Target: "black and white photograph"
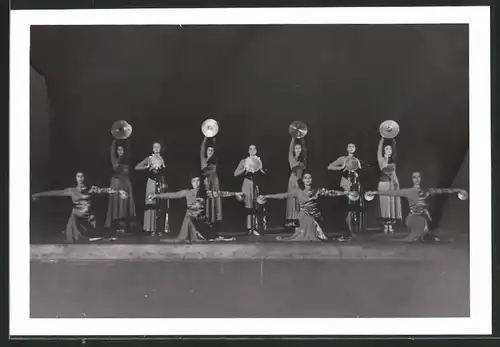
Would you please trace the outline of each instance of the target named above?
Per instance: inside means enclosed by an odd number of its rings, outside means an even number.
[[[11,196],[11,335],[383,335],[491,334],[491,224],[489,7],[405,8],[174,9],[13,11],[11,47],[11,184],[17,192]]]

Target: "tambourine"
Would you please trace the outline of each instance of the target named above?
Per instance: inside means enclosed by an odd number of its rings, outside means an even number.
[[[383,122],[382,122],[379,128],[380,135],[384,138],[388,139],[392,139],[396,137],[398,134],[400,130],[399,124],[392,120],[387,120]]]
[[[265,204],[266,202],[266,198],[263,196],[261,195],[257,197],[256,202],[261,205]]]
[[[375,194],[370,192],[366,192],[364,195],[365,200],[367,201],[371,201],[375,198]]]
[[[467,191],[463,190],[465,191],[458,192],[458,194],[457,195],[460,200],[467,200],[469,196]]]
[[[352,201],[358,201],[360,197],[359,193],[355,191],[354,191],[347,193],[347,197]]]

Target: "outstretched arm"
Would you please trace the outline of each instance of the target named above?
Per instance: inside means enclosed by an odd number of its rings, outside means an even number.
[[[92,186],[90,190],[89,191],[90,194],[114,194],[118,193],[118,190],[110,188],[103,188],[95,186]]]
[[[409,191],[411,190],[407,189],[403,189],[399,190],[395,190],[379,191],[371,192],[371,193],[382,196],[386,196],[403,197],[408,197]]]
[[[432,195],[451,194],[467,192],[465,190],[456,188],[451,189],[445,188],[429,188],[428,191],[429,195],[434,196]]]
[[[333,162],[328,166],[328,170],[338,171],[342,170],[345,166],[345,158],[343,157],[339,157],[338,159]]]
[[[33,198],[44,197],[54,197],[69,196],[71,195],[70,188],[66,188],[68,189],[61,190],[57,190],[42,192],[33,194],[32,196]]]
[[[244,193],[240,192],[236,192],[220,191],[209,191],[211,190],[207,191],[207,194],[209,198],[215,198],[220,197],[224,198],[229,197],[242,195]]]
[[[188,190],[181,190],[183,191],[176,192],[164,193],[158,194],[154,194],[150,196],[150,199],[160,198],[161,199],[178,199],[186,197]]]
[[[322,188],[324,189],[319,189],[318,195],[332,197],[348,195],[349,193],[349,191],[343,191],[329,190]]]
[[[297,193],[296,191],[292,191],[290,192],[277,194],[263,195],[262,196],[266,199],[285,199],[293,197],[296,197]]]
[[[135,170],[143,170],[148,169],[150,165],[149,164],[149,157],[147,157],[144,159],[135,166]]]
[[[236,177],[241,175],[246,171],[244,166],[245,160],[241,160],[238,166],[234,172],[234,176]]]

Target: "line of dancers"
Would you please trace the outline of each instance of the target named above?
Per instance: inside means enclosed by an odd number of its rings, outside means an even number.
[[[287,192],[278,194],[262,194],[260,181],[266,174],[256,146],[251,144],[248,149],[248,156],[240,161],[234,172],[234,176],[243,179],[240,192],[221,191],[217,170],[217,157],[214,137],[204,137],[200,147],[200,171],[191,176],[191,187],[177,192],[169,192],[165,176],[167,169],[162,153],[161,142],[152,143],[152,153],[134,166],[135,170],[148,170],[146,190],[143,231],[154,236],[164,236],[170,234],[169,217],[169,199],[184,199],[186,203],[186,214],[180,231],[176,239],[165,237],[166,241],[226,241],[234,239],[219,237],[218,231],[223,219],[222,198],[234,197],[242,203],[247,212],[246,228],[249,235],[260,236],[266,229],[266,218],[265,207],[268,199],[286,199],[285,226],[295,231],[290,238],[277,238],[282,241],[349,241],[352,235],[363,228],[363,218],[364,195],[368,200],[378,195],[380,216],[384,227],[384,234],[393,236],[395,223],[402,220],[401,199],[407,199],[411,210],[405,222],[409,233],[402,241],[416,242],[430,235],[428,224],[431,218],[427,208],[427,198],[439,194],[460,194],[467,197],[467,192],[462,189],[421,189],[422,174],[418,172],[412,173],[413,187],[401,190],[396,172],[396,139],[380,139],[377,150],[378,165],[381,173],[377,190],[364,192],[359,173],[367,165],[355,157],[356,147],[354,143],[347,144],[347,154],[338,158],[328,165],[327,169],[342,172],[339,190],[330,190],[313,186],[313,175],[307,171],[307,154],[305,138],[291,138],[288,154],[290,173]],[[105,225],[116,230],[120,233],[132,228],[137,215],[129,176],[130,168],[130,147],[128,139],[116,140],[111,143],[110,156],[113,171],[109,189],[86,185],[84,172],[76,173],[76,186],[61,190],[33,194],[33,200],[45,196],[61,196],[72,197],[73,207],[66,229],[66,242],[73,243],[98,240],[102,238],[96,231],[95,214],[92,202],[95,197],[105,194],[109,196],[108,208]],[[348,204],[346,222],[350,233],[333,239],[324,232],[322,215],[318,203],[319,198],[347,196]]]

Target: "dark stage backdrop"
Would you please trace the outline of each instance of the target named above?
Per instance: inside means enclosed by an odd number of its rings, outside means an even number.
[[[160,138],[165,144],[170,186],[174,190],[190,187],[189,173],[199,170],[199,147],[202,137],[200,126],[205,119],[214,118],[220,122],[220,132],[217,138],[220,177],[223,190],[238,190],[242,181],[232,176],[240,159],[246,156],[248,144],[256,144],[269,174],[261,190],[268,193],[286,191],[289,174],[287,152],[290,138],[286,129],[293,120],[305,121],[310,129],[307,138],[309,169],[317,186],[338,187],[339,175],[326,171],[330,161],[345,153],[347,142],[357,143],[359,158],[376,166],[366,173],[366,183],[374,189],[379,174],[376,164],[376,150],[379,137],[378,126],[383,120],[392,119],[400,123],[401,131],[397,139],[398,174],[403,187],[411,185],[411,171],[422,170],[426,186],[446,187],[452,184],[464,160],[469,145],[468,132],[468,25],[316,25],[222,26],[31,26],[31,63],[45,76],[54,117],[49,126],[38,126],[40,111],[31,110],[31,156],[48,156],[50,172],[48,182],[45,165],[32,165],[32,186],[53,189],[73,185],[75,171],[83,170],[94,184],[108,185],[110,173],[109,147],[112,140],[109,130],[115,120],[124,119],[133,125],[132,143],[134,164],[151,153],[151,142]],[[224,203],[226,224],[233,229],[243,224],[240,205],[232,200]],[[282,225],[285,209],[284,202],[269,202],[270,225]],[[135,173],[133,181],[139,212],[143,202],[146,177],[144,173]],[[330,199],[324,210],[329,220],[340,226],[344,217],[334,211],[340,199]],[[175,202],[173,207],[175,227],[181,224],[184,202]],[[43,153],[37,145],[49,133],[51,140],[49,153]],[[438,222],[444,200],[433,204],[434,217]],[[376,203],[368,210],[369,224],[373,226]],[[101,220],[105,213],[105,200],[102,204]]]

